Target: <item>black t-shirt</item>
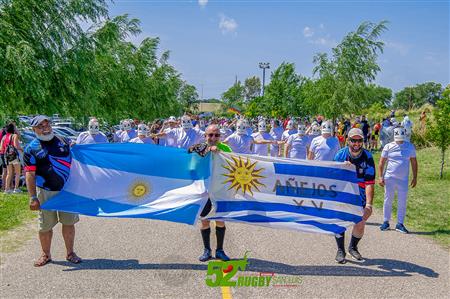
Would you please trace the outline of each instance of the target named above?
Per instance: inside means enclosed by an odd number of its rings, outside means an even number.
[[[361,122],[362,124],[362,130],[364,135],[367,136],[369,131],[369,126],[367,120],[365,120]]]
[[[24,150],[24,162],[26,171],[35,171],[36,175],[36,186],[51,191],[60,191],[63,187],[69,176],[71,164],[70,139],[55,136],[51,141],[42,141],[38,139],[34,139]]]

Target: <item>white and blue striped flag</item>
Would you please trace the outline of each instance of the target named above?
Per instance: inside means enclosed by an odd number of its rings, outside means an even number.
[[[205,159],[195,154],[189,154],[183,149],[146,144],[125,143],[121,144],[105,144],[77,145],[72,148],[72,164],[69,178],[62,191],[45,203],[42,208],[48,210],[55,210],[82,214],[92,216],[110,217],[147,218],[191,224],[195,224],[201,209],[205,204],[208,197],[206,186],[210,173],[210,158]]]
[[[216,213],[208,219],[241,222],[251,224],[310,232],[330,234],[338,234],[344,232],[346,228],[362,220],[363,209],[356,178],[355,166],[343,164],[345,163],[313,161],[265,157],[227,153],[221,153],[213,156],[213,170],[209,193],[216,206]]]

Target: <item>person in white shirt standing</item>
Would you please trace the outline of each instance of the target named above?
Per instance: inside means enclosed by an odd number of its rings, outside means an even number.
[[[123,123],[123,131],[120,136],[119,141],[120,143],[124,143],[128,142],[132,139],[136,137],[136,132],[132,127],[131,121],[129,120],[124,120]]]
[[[236,132],[235,132],[226,138],[223,142],[229,145],[233,151],[233,152],[237,153],[248,154],[252,154],[252,152],[251,148],[254,140],[252,136],[247,135],[247,128],[244,121],[243,120],[239,120],[236,124]]]
[[[260,120],[258,124],[258,132],[252,134],[253,139],[256,141],[261,141],[265,140],[268,141],[272,141],[274,140],[272,136],[265,130],[267,130],[266,123],[264,120]],[[261,144],[254,144],[254,148],[253,150],[256,155],[263,156],[268,156],[269,150],[269,146],[266,142]]]
[[[289,158],[302,159],[306,159],[309,147],[308,140],[309,142],[307,135],[305,135],[306,128],[304,124],[299,124],[297,133],[290,136],[289,137],[286,143],[285,150],[285,156]]]
[[[295,127],[295,123],[293,119],[290,119],[287,124],[286,126],[286,130],[283,132],[282,137],[282,141],[287,141],[287,140],[289,137],[290,136],[297,133],[297,131]]]
[[[204,132],[196,128],[194,128],[190,117],[186,115],[181,118],[181,128],[176,128],[171,130],[167,132],[161,132],[153,137],[160,138],[166,138],[175,140],[174,147],[187,149],[192,145],[200,143],[204,141]]]
[[[384,221],[379,230],[386,231],[390,227],[389,222],[391,217],[392,205],[395,195],[395,191],[397,191],[398,200],[397,221],[396,230],[403,233],[409,233],[404,225],[404,221],[406,213],[407,198],[408,190],[409,168],[409,164],[411,164],[413,175],[410,185],[413,189],[417,183],[418,164],[416,157],[416,151],[413,144],[406,141],[407,137],[405,128],[397,126],[394,130],[394,142],[388,143],[383,149],[379,163],[379,172],[380,174],[379,185],[385,188],[384,209]],[[384,173],[384,167],[387,162],[386,170]]]
[[[108,143],[108,139],[107,139],[106,135],[99,130],[99,124],[97,119],[94,118],[89,121],[88,126],[88,131],[83,132],[79,134],[77,138],[75,143],[78,144],[89,144],[104,143]]]
[[[340,147],[338,139],[332,135],[333,130],[332,125],[330,121],[324,121],[321,126],[321,131],[322,135],[317,137],[312,140],[309,151],[308,158],[310,160],[329,161],[333,161],[336,154],[339,151]]]
[[[272,120],[271,126],[272,126],[270,133],[270,134],[275,141],[280,141],[282,140],[282,136],[284,131],[280,124],[279,120],[275,120]],[[280,146],[277,144],[272,144],[271,147],[271,153],[270,151],[271,156],[276,157],[281,156],[280,150]]]
[[[161,128],[161,132],[167,133],[173,129],[175,129],[177,126],[177,121],[175,117],[176,116],[170,116],[167,121],[168,122],[165,122],[163,127]],[[160,138],[159,141],[159,145],[163,146],[167,146],[174,147],[175,145],[175,140],[172,138],[167,138],[169,137],[165,138]],[[166,128],[166,123],[169,126],[167,127]]]
[[[149,138],[149,129],[147,125],[143,124],[139,124],[138,126],[137,133],[137,137],[130,140],[129,142],[132,143],[139,143],[150,144],[154,144],[154,142],[150,136]]]

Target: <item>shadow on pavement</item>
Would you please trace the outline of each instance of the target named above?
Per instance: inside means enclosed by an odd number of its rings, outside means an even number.
[[[250,258],[246,271],[255,272],[266,272],[278,274],[312,276],[355,276],[388,277],[393,276],[402,277],[406,277],[418,274],[428,277],[436,278],[440,275],[429,268],[418,265],[413,263],[389,259],[368,259],[361,263],[354,262],[349,260],[346,265],[290,265],[282,263],[264,260]],[[58,265],[68,267],[65,271],[90,270],[188,270],[205,271],[206,276],[207,264],[171,263],[154,263],[140,264],[138,260],[133,259],[125,260],[97,259],[84,259],[82,263],[78,264],[71,264],[65,261],[53,261],[52,263]],[[378,266],[377,269],[367,268],[369,266]]]
[[[410,234],[421,235],[428,235],[443,234],[448,235],[450,234],[450,230],[439,229],[439,230],[430,231],[426,232],[420,231],[410,231]]]

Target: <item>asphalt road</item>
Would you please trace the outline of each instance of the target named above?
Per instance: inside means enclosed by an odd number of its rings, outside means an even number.
[[[85,261],[78,265],[66,263],[60,225],[55,230],[52,251],[53,262],[41,268],[33,268],[33,262],[40,252],[37,234],[30,237],[12,253],[2,253],[0,271],[0,298],[215,298],[398,298],[402,297],[425,298],[449,298],[449,252],[433,242],[416,234],[404,235],[394,231],[380,232],[376,223],[368,224],[365,238],[360,242],[360,251],[367,259],[362,263],[350,261],[343,265],[335,264],[334,259],[336,250],[334,239],[329,236],[294,232],[233,223],[227,225],[225,249],[232,258],[242,258],[246,250],[250,252],[246,275],[272,272],[276,277],[287,276],[299,282],[296,286],[242,287],[231,288],[209,287],[205,283],[207,264],[196,260],[203,250],[198,228],[166,222],[135,219],[112,219],[83,217],[77,226],[76,251]],[[371,221],[380,221],[379,216],[374,216]],[[22,231],[16,237],[21,238]]]

